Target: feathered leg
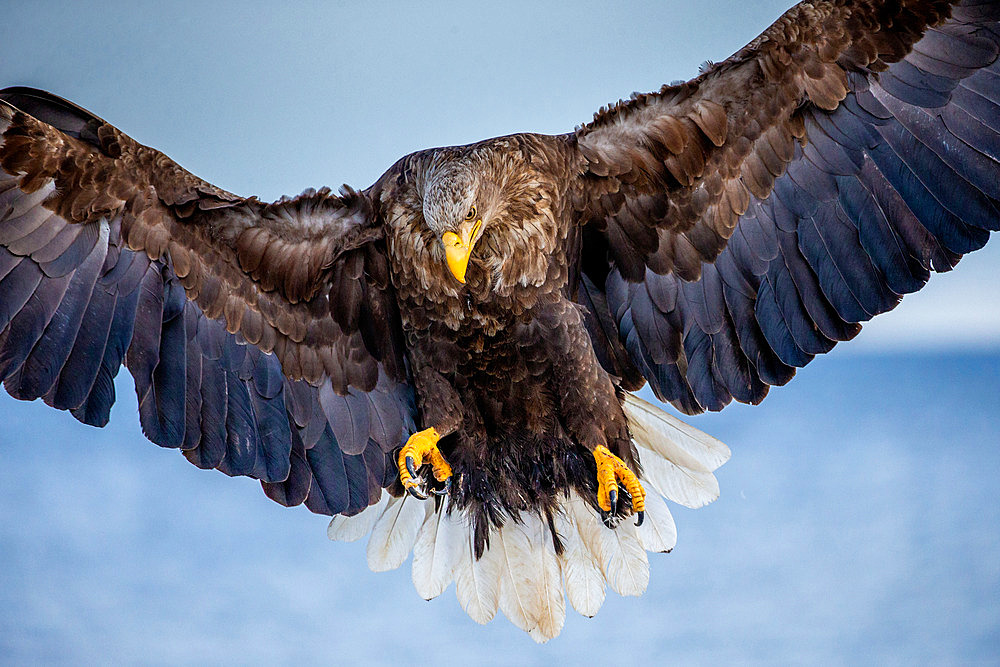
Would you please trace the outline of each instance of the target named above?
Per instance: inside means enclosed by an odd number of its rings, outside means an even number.
[[[637,514],[637,526],[643,522],[645,509],[645,492],[637,476],[629,466],[633,456],[627,422],[620,400],[610,376],[600,365],[593,351],[592,344],[579,312],[572,303],[566,301],[551,305],[551,310],[538,317],[544,331],[543,336],[547,343],[554,373],[554,382],[560,401],[560,415],[566,428],[576,441],[591,451],[595,460],[598,486],[597,501],[604,514],[605,523],[612,528],[617,524],[619,488],[624,489],[631,498],[631,511]],[[628,507],[621,507],[626,514]]]

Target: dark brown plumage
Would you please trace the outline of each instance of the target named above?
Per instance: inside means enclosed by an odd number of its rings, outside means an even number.
[[[219,190],[84,110],[47,93],[19,87],[0,92],[0,378],[14,397],[43,400],[89,424],[105,424],[114,397],[111,380],[123,362],[134,376],[144,433],[161,446],[180,448],[195,465],[260,478],[269,497],[288,506],[304,502],[315,512],[352,515],[403,489],[394,453],[415,430],[434,428],[452,471],[449,508],[468,515],[477,559],[501,524],[540,515],[557,553],[563,547],[555,523],[570,489],[595,508],[600,504],[594,450],[603,444],[639,474],[642,464],[621,402],[648,380],[657,396],[688,413],[720,409],[734,399],[755,404],[809,360],[857,334],[864,322],[986,242],[1000,224],[1000,94],[998,2],[906,2],[818,2],[794,7],[753,43],[692,81],[618,103],[572,133],[555,136],[522,134],[406,155],[367,190],[313,191],[269,204]],[[460,277],[444,243],[472,233]]]

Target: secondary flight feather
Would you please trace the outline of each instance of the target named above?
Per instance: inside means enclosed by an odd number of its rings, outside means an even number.
[[[0,377],[11,396],[41,399],[91,425],[106,424],[115,397],[112,380],[123,364],[134,377],[143,432],[156,444],[179,449],[195,465],[259,479],[270,499],[334,516],[328,534],[337,540],[370,537],[367,556],[373,569],[397,568],[414,550],[413,579],[421,595],[438,595],[454,580],[460,604],[480,623],[501,611],[538,641],[558,635],[565,615],[564,595],[585,616],[597,613],[608,587],[624,595],[642,594],[650,573],[646,552],[671,550],[677,535],[664,499],[697,508],[719,495],[713,471],[729,457],[727,447],[629,394],[648,382],[657,396],[687,413],[721,409],[733,400],[756,404],[814,357],[855,336],[865,322],[984,244],[1000,224],[1000,2],[859,2],[808,2],[793,8],[750,45],[690,81],[618,103],[567,135],[519,134],[406,155],[367,189],[318,190],[268,204],[217,189],[89,112],[49,93],[21,87],[0,91]]]

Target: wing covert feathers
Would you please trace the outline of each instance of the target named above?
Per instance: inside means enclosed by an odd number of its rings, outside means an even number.
[[[676,545],[676,526],[663,497],[695,508],[711,502],[719,495],[713,472],[730,457],[728,447],[638,398],[626,396],[625,408],[645,475],[641,478],[647,489],[646,518],[641,528],[626,518],[614,530],[606,527],[595,509],[574,491],[564,498],[552,520],[563,550],[557,554],[549,523],[537,514],[527,512],[492,529],[482,558],[474,558],[474,537],[467,514],[449,508],[448,499],[420,501],[410,496],[390,497],[386,491],[374,505],[353,517],[335,516],[327,532],[332,540],[353,541],[369,533],[368,562],[373,572],[399,567],[413,549],[411,575],[417,593],[426,600],[441,595],[454,580],[457,601],[473,620],[484,625],[493,619],[498,611],[540,643],[559,635],[565,621],[566,601],[580,614],[591,618],[601,609],[608,587],[621,595],[641,595],[649,584],[650,566],[646,552],[669,552]]]

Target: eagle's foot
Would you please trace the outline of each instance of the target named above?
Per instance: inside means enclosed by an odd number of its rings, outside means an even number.
[[[631,500],[631,508],[637,515],[637,527],[643,523],[645,506],[645,492],[637,477],[626,465],[622,460],[601,444],[593,452],[597,467],[598,495],[598,504],[603,511],[605,524],[612,528],[614,527],[614,517],[617,510],[619,483]]]
[[[439,482],[444,484],[444,489],[431,491],[438,495],[444,495],[450,490],[452,471],[451,466],[447,463],[437,446],[440,436],[436,429],[431,427],[410,436],[407,442],[400,451],[398,458],[398,464],[400,480],[406,490],[415,497],[421,499],[426,499],[426,482],[417,472],[420,467],[426,463],[430,463],[433,476]]]

